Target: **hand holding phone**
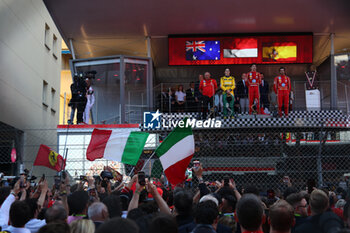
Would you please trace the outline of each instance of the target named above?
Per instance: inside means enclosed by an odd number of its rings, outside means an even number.
[[[138,182],[141,186],[145,186],[146,185],[145,174],[143,171],[139,171],[141,172],[138,172]]]
[[[229,176],[225,175],[224,178],[224,187],[228,187],[229,185]]]

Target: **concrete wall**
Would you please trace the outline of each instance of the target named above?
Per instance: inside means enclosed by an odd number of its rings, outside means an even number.
[[[45,131],[41,129],[56,129],[59,117],[60,80],[61,62],[61,43],[62,39],[42,0],[0,0],[0,106],[1,112],[0,117],[0,121],[19,129],[24,132],[24,155],[25,167],[30,169],[32,163],[35,158],[40,143],[51,145],[54,150],[57,143],[56,130]],[[49,170],[37,168],[38,174]],[[44,81],[46,84],[46,93],[43,92]],[[45,100],[43,102],[43,95],[46,95]],[[54,44],[54,37],[57,39]],[[55,93],[52,97],[53,89]]]

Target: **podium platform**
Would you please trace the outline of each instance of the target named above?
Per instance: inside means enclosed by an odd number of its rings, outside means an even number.
[[[221,122],[221,127],[219,128],[225,129],[229,128],[233,129],[256,128],[272,129],[281,128],[293,128],[295,129],[299,128],[304,130],[310,128],[318,128],[344,130],[348,130],[350,126],[350,120],[349,116],[338,110],[324,110],[320,111],[292,111],[288,116],[278,117],[274,117],[270,115],[259,115],[237,114],[234,119],[225,119],[219,115],[214,119]],[[171,121],[180,121],[187,117],[190,119],[194,119],[198,117],[198,113],[162,113],[162,121],[168,122]],[[168,131],[173,129],[173,127],[163,127],[163,125],[158,129],[145,129],[141,123],[140,129],[146,131]],[[210,127],[208,128],[200,128],[203,129],[219,129],[216,127]],[[194,128],[196,131],[198,128]]]

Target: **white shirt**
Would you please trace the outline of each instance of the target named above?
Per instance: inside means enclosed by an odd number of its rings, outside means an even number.
[[[25,227],[27,228],[18,228],[11,226],[8,225],[9,219],[9,214],[10,208],[12,204],[16,199],[14,195],[10,194],[5,200],[2,205],[0,209],[0,227],[1,225],[3,231],[8,231],[12,233],[36,233],[42,226],[46,225],[46,224],[45,220],[32,219],[26,223]]]
[[[122,211],[122,216],[120,217],[124,218],[127,218],[128,211]]]
[[[0,209],[0,225],[3,229],[4,231],[4,227],[8,227],[9,218],[9,214],[10,208],[12,204],[16,199],[14,195],[12,194],[10,194],[5,200],[2,205]]]
[[[46,225],[46,221],[44,220],[42,220],[36,219],[35,218],[30,220],[26,223],[25,227],[31,231],[31,233],[35,233],[39,231],[40,228]]]
[[[31,233],[31,231],[29,229],[25,228],[17,228],[12,226],[8,226],[10,227],[4,228],[1,230],[6,231],[13,233]]]
[[[184,101],[184,97],[187,95],[183,92],[181,91],[176,91],[175,94],[176,97],[177,95],[177,101]]]
[[[93,105],[95,101],[94,90],[92,87],[93,86],[90,86],[87,93],[87,105],[91,105],[91,106]]]

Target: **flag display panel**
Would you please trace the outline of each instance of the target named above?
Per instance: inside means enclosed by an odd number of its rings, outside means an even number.
[[[248,36],[244,35],[230,36],[179,36],[173,35],[168,38],[169,65],[218,65],[241,64],[249,64],[253,63],[262,64],[302,63],[312,63],[313,47],[313,38],[312,34],[304,34],[298,35],[294,34],[292,35],[258,35]]]

